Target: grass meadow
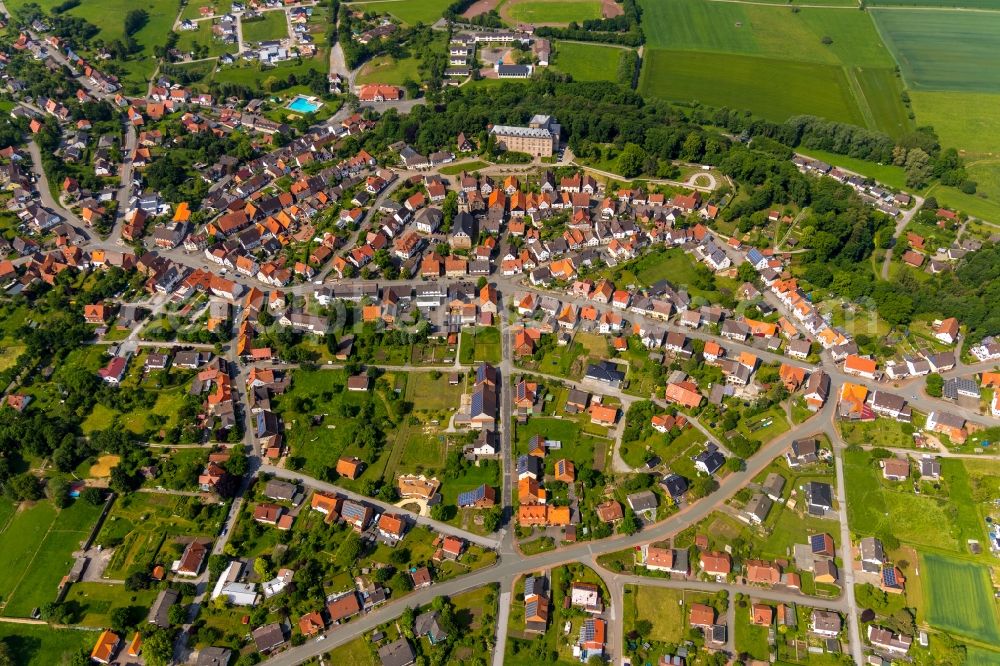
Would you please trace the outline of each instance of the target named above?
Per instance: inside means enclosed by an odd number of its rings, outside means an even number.
[[[970,636],[987,643],[1000,644],[1000,623],[995,602],[990,593],[992,586],[989,571],[986,567],[942,555],[929,553],[921,555],[923,586],[926,603],[928,620],[931,625],[947,631]]]
[[[713,106],[746,109],[769,120],[782,121],[799,114],[812,114],[857,125],[864,125],[864,119],[852,94],[842,67],[759,57],[703,52],[648,49],[645,56],[638,90],[645,95],[679,101],[690,100]]]
[[[101,508],[79,501],[60,511],[47,501],[29,505],[22,505],[0,536],[7,546],[0,557],[0,595],[5,603],[2,613],[9,617],[28,617],[33,609],[55,598],[59,581],[68,572],[73,560],[71,553],[78,549],[87,536]]]
[[[373,83],[380,83],[394,85],[402,85],[406,80],[420,81],[419,68],[420,60],[414,57],[401,59],[397,59],[389,55],[382,55],[374,58],[365,64],[358,73],[357,80],[360,84]]]
[[[501,10],[501,14],[506,20],[520,23],[541,24],[567,24],[573,21],[580,22],[588,20],[601,18],[601,2],[597,0],[509,0]]]
[[[954,147],[970,157],[1000,153],[1000,94],[964,92],[937,92],[911,91],[910,95],[913,108],[919,123],[933,126],[941,139],[942,145]],[[955,113],[956,109],[961,109],[962,113]]]
[[[560,41],[556,43],[553,67],[572,76],[575,81],[616,81],[618,68],[626,49],[595,44],[584,44]]]
[[[288,38],[288,25],[286,15],[284,11],[269,11],[261,13],[261,17],[251,21],[243,20],[242,25],[244,41],[249,43]]]
[[[1000,92],[1000,14],[953,11],[913,10],[872,10],[871,13],[887,46],[893,53],[909,86],[916,90],[930,90],[984,93],[989,92]]]
[[[431,24],[440,19],[447,6],[451,4],[451,0],[387,0],[383,2],[367,2],[356,5],[356,9],[367,12],[376,13],[388,13],[405,23],[412,25],[418,23]]]
[[[28,625],[0,623],[0,640],[8,646],[13,666],[52,666],[60,664],[68,664],[74,655],[81,650],[85,650],[89,653],[98,637],[98,632],[70,629],[55,629],[42,625]]]

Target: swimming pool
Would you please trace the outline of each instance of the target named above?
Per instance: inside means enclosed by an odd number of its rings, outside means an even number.
[[[314,98],[307,97],[302,95],[298,95],[287,105],[287,109],[301,113],[312,113],[316,111],[322,106],[322,102],[318,101]]]

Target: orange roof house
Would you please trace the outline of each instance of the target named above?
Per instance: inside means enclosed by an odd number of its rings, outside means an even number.
[[[173,221],[178,222],[186,222],[190,220],[191,214],[188,202],[181,202],[176,209],[173,217]]]
[[[338,459],[336,466],[336,472],[340,475],[353,480],[357,478],[361,473],[365,464],[363,461],[355,457],[342,457]]]
[[[607,425],[612,425],[617,421],[618,409],[615,407],[606,406],[600,403],[592,403],[588,411],[591,417],[592,423]]]
[[[523,477],[518,483],[518,501],[522,504],[545,504],[547,495],[545,488],[541,488],[537,480],[529,477]]]
[[[704,628],[709,627],[715,623],[715,612],[712,607],[702,604],[695,603],[690,605],[689,616],[689,622],[690,626]]]
[[[856,414],[860,415],[864,406],[868,391],[866,386],[846,382],[842,385],[840,398],[842,414]]]
[[[572,462],[566,459],[561,459],[555,462],[554,470],[556,480],[567,483],[573,483],[575,480],[575,468]]]
[[[696,408],[700,405],[703,398],[698,389],[697,385],[689,381],[669,383],[666,388],[665,395],[666,400],[673,402],[692,409]]]
[[[751,620],[751,624],[758,626],[770,626],[773,621],[773,609],[769,606],[764,604],[756,603],[752,605]]]
[[[845,373],[863,377],[870,379],[874,379],[877,366],[876,360],[862,357],[852,354],[845,359],[844,370]]]
[[[120,637],[109,629],[105,629],[101,634],[91,653],[91,659],[99,663],[106,664],[110,663],[115,652],[120,642]]]
[[[805,380],[806,374],[805,369],[782,363],[779,370],[779,376],[785,387],[791,392],[799,389]]]

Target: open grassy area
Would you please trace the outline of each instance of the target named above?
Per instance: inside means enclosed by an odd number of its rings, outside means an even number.
[[[329,51],[326,47],[317,48],[317,55],[299,62],[294,60],[271,67],[262,69],[258,63],[248,63],[242,62],[237,65],[224,67],[216,72],[212,80],[217,83],[234,83],[251,87],[268,89],[269,81],[288,78],[291,73],[297,76],[305,75],[310,69],[321,72],[327,72],[329,67]]]
[[[175,541],[176,537],[213,536],[219,532],[226,509],[225,505],[201,505],[199,499],[147,493],[138,493],[117,499],[94,543],[107,547],[114,547],[115,551],[105,571],[105,578],[122,580],[135,571],[149,571],[154,563],[168,563],[182,548]],[[187,518],[194,504],[200,507],[193,518]]]
[[[720,289],[732,287],[732,282],[714,275],[712,288],[706,288],[698,274],[698,265],[692,257],[679,248],[655,249],[635,261],[629,262],[607,272],[616,284],[623,285],[648,286],[660,280],[667,280],[677,288],[685,290],[693,297],[700,297],[712,302],[717,302],[720,296]]]
[[[915,90],[910,93],[911,102],[919,123],[933,126],[941,139],[942,145],[954,147],[971,155],[1000,152],[1000,94],[980,92],[959,92],[921,91]],[[955,109],[961,109],[962,113],[955,113]]]
[[[619,63],[625,53],[625,49],[597,44],[587,44],[559,41],[556,45],[552,66],[560,71],[570,74],[576,81],[616,81]]]
[[[0,623],[0,640],[6,644],[14,666],[53,666],[69,663],[70,659],[80,650],[85,650],[89,653],[98,637],[98,632],[69,629],[55,629],[42,625],[27,625]]]
[[[825,161],[832,165],[846,169],[877,180],[881,183],[906,191],[906,180],[904,168],[892,165],[878,164],[825,151],[801,147],[796,149],[796,151],[808,156]]]
[[[856,94],[863,98],[862,109],[866,105],[870,110],[874,128],[885,132],[891,136],[898,137],[912,130],[915,123],[909,118],[907,109],[900,103],[903,86],[901,79],[893,68],[869,68],[846,69],[849,80],[857,83]]]
[[[484,362],[494,364],[500,363],[501,357],[501,342],[499,329],[492,327],[480,327],[472,330],[464,329],[461,334],[461,340],[460,359],[463,364],[467,364]]]
[[[387,0],[383,2],[367,2],[355,5],[356,9],[366,12],[377,13],[388,13],[405,23],[412,25],[418,23],[431,24],[442,17],[443,12],[451,2],[447,0]]]
[[[467,172],[471,173],[485,168],[489,166],[488,162],[478,160],[467,163],[449,165],[439,168],[438,171],[443,175],[457,175],[463,172]]]
[[[419,58],[413,57],[397,59],[390,55],[384,55],[373,58],[363,65],[357,76],[358,83],[379,83],[395,85],[401,85],[408,80],[418,82],[421,78],[418,71],[420,63]]]
[[[517,426],[516,432],[515,449],[517,454],[528,453],[528,443],[533,435],[540,435],[547,439],[562,442],[562,448],[556,451],[552,451],[545,461],[549,472],[557,459],[566,458],[572,461],[577,468],[589,467],[593,465],[595,447],[600,445],[601,439],[583,431],[580,421],[570,418],[531,417],[526,424]]]
[[[847,451],[844,455],[844,466],[848,503],[848,518],[851,529],[861,534],[872,535],[890,532],[901,541],[956,552],[961,549],[960,538],[962,533],[956,522],[954,509],[947,500],[914,494],[908,486],[902,486],[897,490],[883,486],[880,475],[868,452]]]
[[[626,597],[626,603],[634,604],[636,618],[649,620],[653,626],[649,639],[672,643],[680,642],[684,638],[687,619],[685,608],[681,603],[684,597],[684,592],[679,590],[646,586],[628,587],[635,592]]]
[[[735,616],[735,627],[734,638],[736,649],[741,654],[745,653],[758,660],[767,660],[770,654],[770,647],[768,643],[768,628],[752,625],[750,621],[750,609],[749,602],[745,602],[746,606],[737,605]]]
[[[841,422],[839,426],[841,435],[846,444],[868,445],[877,444],[881,446],[892,448],[913,448],[913,427],[888,418],[880,418],[870,422]]]
[[[327,653],[327,662],[334,664],[339,664],[355,666],[377,666],[380,662],[369,647],[370,643],[366,636],[361,636]]]
[[[236,53],[237,49],[236,45],[229,45],[214,37],[211,28],[211,21],[199,21],[197,30],[179,31],[177,46],[179,50],[186,53],[192,50],[193,46],[197,44],[208,49],[206,57],[219,56],[228,53]],[[270,12],[274,14],[278,12]]]
[[[579,22],[587,20],[601,18],[601,2],[597,0],[509,0],[504,6],[501,15],[509,21],[534,24],[567,24],[574,21]]]
[[[1000,14],[915,9],[911,10],[874,10],[870,11],[886,44],[899,62],[904,77],[910,87],[919,90],[944,90],[981,93],[1000,92]]]
[[[113,609],[121,607],[129,607],[136,608],[134,615],[143,614],[153,603],[158,593],[156,589],[143,590],[132,592],[127,591],[122,584],[82,582],[71,585],[65,600],[79,604],[82,614],[79,624],[91,627],[105,627],[110,625],[110,616]]]
[[[643,94],[670,100],[695,101],[714,106],[747,109],[768,119],[782,121],[797,114],[812,114],[852,124],[863,125],[864,119],[851,93],[843,69],[837,66],[789,61],[773,58],[650,48],[646,52],[638,89]]]
[[[926,601],[928,621],[932,625],[950,632],[967,635],[988,643],[1000,644],[1000,620],[998,616],[996,601],[990,593],[992,589],[989,571],[986,567],[938,554],[926,553],[921,556],[924,591]]]
[[[71,567],[73,559],[70,554],[79,548],[88,535],[101,509],[79,500],[64,509],[56,509],[48,502],[36,503],[32,506],[24,505],[0,535],[7,547],[0,558],[0,594],[6,602],[2,614],[12,617],[28,617],[34,609],[55,598],[58,584]]]
[[[284,39],[288,37],[288,25],[285,11],[267,11],[261,13],[260,17],[252,20],[242,20],[242,26],[244,42],[250,43]]]

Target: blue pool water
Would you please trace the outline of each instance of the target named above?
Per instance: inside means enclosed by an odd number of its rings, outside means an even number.
[[[317,102],[311,101],[306,97],[299,95],[286,107],[290,110],[302,113],[311,113],[317,111],[322,106],[322,102]]]

